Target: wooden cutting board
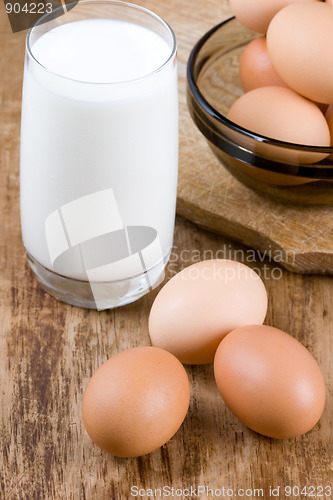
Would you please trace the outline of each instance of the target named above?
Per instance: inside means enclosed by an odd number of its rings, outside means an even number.
[[[223,167],[215,157],[204,138],[196,128],[188,112],[185,95],[186,82],[183,71],[180,80],[180,157],[177,213],[194,222],[204,228],[229,237],[258,251],[264,256],[275,260],[291,271],[302,273],[322,273],[333,274],[333,207],[306,206],[290,206],[262,197],[240,183]]]

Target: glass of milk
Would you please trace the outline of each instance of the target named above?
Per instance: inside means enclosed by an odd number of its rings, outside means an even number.
[[[67,5],[68,12],[59,17],[48,13],[32,27],[27,35],[23,90],[21,137],[21,218],[23,242],[29,263],[44,289],[56,298],[74,305],[102,310],[130,303],[160,284],[172,248],[175,212],[178,163],[178,107],[176,49],[176,39],[170,26],[158,16],[142,7],[116,0],[84,0],[75,5]]]

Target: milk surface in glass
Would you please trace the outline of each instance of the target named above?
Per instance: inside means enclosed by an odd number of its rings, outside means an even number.
[[[177,73],[171,45],[156,32],[141,25],[118,19],[97,18],[78,20],[56,26],[31,40],[30,55],[26,59],[23,90],[21,142],[21,214],[23,242],[33,269],[46,289],[63,300],[80,305],[101,309],[130,302],[149,290],[161,277],[172,246],[177,182],[178,140]],[[93,292],[94,300],[75,299],[79,285],[88,281]],[[63,277],[70,287],[69,296],[60,295],[62,284],[47,283],[48,270],[52,277]]]

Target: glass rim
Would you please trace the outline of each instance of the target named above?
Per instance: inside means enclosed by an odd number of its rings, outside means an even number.
[[[258,142],[287,149],[295,149],[302,152],[309,152],[329,154],[333,154],[333,146],[320,146],[300,144],[276,139],[256,133],[237,124],[215,109],[206,99],[198,87],[194,71],[198,56],[205,43],[213,36],[215,32],[221,29],[226,25],[236,20],[235,16],[231,16],[212,28],[199,39],[192,49],[187,64],[187,80],[188,86],[194,98],[202,109],[208,114],[211,119],[215,120],[227,128],[237,133],[241,136],[246,137]]]
[[[150,16],[164,26],[171,36],[172,44],[169,56],[162,64],[152,71],[140,77],[127,80],[115,81],[97,82],[77,79],[66,76],[58,72],[51,70],[42,64],[35,56],[33,52],[33,47],[30,42],[31,37],[33,32],[37,27],[46,22],[48,17],[50,17],[52,21],[55,12],[63,9],[63,4],[50,12],[45,14],[36,21],[30,28],[26,37],[26,53],[42,70],[65,80],[89,85],[108,86],[114,86],[131,84],[145,80],[160,72],[171,63],[172,63],[176,56],[177,52],[177,40],[174,32],[170,25],[160,16],[147,8],[134,4],[120,0],[80,0],[66,4],[66,9],[70,10],[77,5],[92,4],[111,4],[115,6],[132,8],[134,10],[140,11]],[[99,17],[90,19],[100,19]]]

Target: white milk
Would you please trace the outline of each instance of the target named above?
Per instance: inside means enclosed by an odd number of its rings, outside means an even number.
[[[161,258],[167,259],[172,245],[176,195],[178,150],[177,73],[174,60],[165,65],[172,51],[166,41],[154,32],[135,24],[110,19],[90,19],[61,25],[42,35],[31,47],[31,52],[40,64],[28,56],[25,68],[23,92],[21,141],[21,216],[23,243],[28,253],[39,263],[48,269],[53,269],[52,250],[46,239],[45,222],[66,213],[64,207],[79,199],[102,191],[112,193],[111,202],[97,204],[97,221],[89,221],[89,215],[83,212],[87,225],[92,223],[92,234],[110,210],[113,227],[142,226],[153,228],[157,231]],[[78,253],[59,260],[56,272],[67,277],[86,280],[87,276],[77,264],[82,258]],[[130,266],[126,265],[124,277],[121,270],[115,274],[106,267],[100,277],[96,275],[94,279],[104,281],[129,277]],[[53,244],[62,250],[61,233],[55,234]],[[149,262],[153,265],[157,264],[153,257]]]

